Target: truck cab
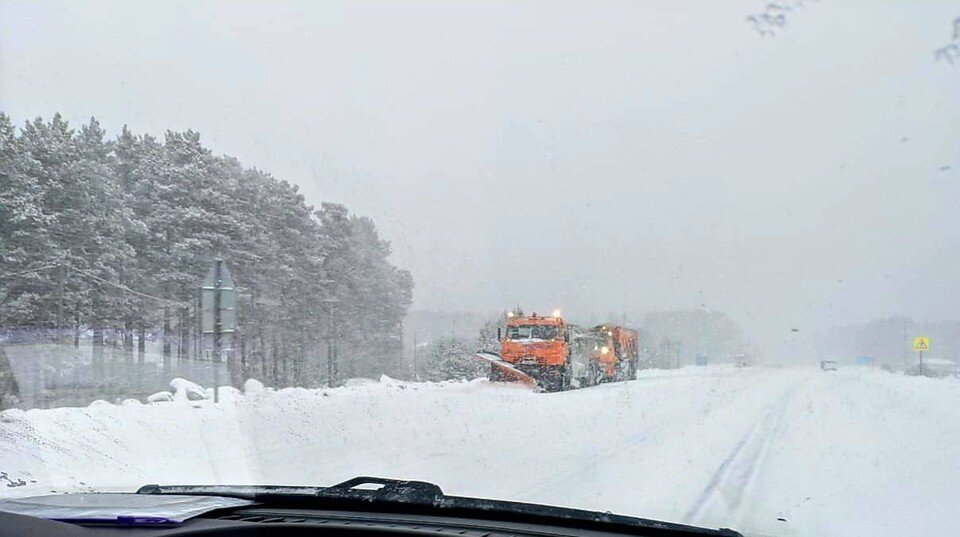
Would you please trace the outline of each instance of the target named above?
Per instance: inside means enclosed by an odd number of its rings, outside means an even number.
[[[569,327],[561,316],[539,316],[535,313],[530,316],[510,316],[507,321],[505,336],[501,344],[501,359],[534,378],[548,391],[563,389],[566,370],[570,354]]]

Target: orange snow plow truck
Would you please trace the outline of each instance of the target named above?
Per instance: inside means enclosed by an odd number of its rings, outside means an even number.
[[[515,380],[514,372],[519,372],[534,379],[541,388],[547,391],[560,391],[574,388],[592,386],[600,383],[635,379],[639,357],[638,336],[637,331],[614,325],[599,325],[592,328],[584,328],[567,323],[557,312],[554,316],[508,316],[505,333],[501,338],[500,363],[491,363],[491,381]]]

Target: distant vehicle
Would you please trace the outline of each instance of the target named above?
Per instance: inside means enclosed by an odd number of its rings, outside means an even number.
[[[838,371],[838,362],[835,360],[822,360],[820,364],[820,369],[824,371]]]

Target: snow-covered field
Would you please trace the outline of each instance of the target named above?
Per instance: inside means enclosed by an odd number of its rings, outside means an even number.
[[[920,535],[955,533],[954,509],[960,497],[960,381],[906,377],[864,369],[825,373],[815,369],[730,368],[717,367],[642,372],[640,380],[557,394],[536,394],[519,387],[486,383],[406,384],[389,380],[328,390],[252,390],[245,394],[227,392],[220,403],[181,400],[144,405],[131,400],[121,406],[97,402],[90,407],[0,412],[0,472],[28,484],[19,488],[0,485],[0,496],[105,488],[130,489],[146,483],[228,483],[331,484],[360,474],[433,481],[449,494],[490,497],[572,506],[775,535]]]

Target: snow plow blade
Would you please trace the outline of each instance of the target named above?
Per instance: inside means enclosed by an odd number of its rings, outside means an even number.
[[[502,360],[500,356],[496,354],[487,352],[476,352],[475,357],[491,364],[491,371],[496,371],[499,378],[495,379],[491,377],[491,381],[519,382],[534,388],[539,388],[538,384],[535,378],[521,371],[508,362]]]

